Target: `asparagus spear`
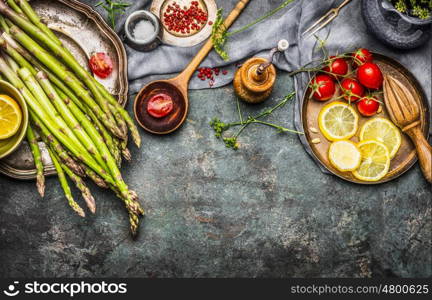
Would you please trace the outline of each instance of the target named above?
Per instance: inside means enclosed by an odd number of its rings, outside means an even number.
[[[29,69],[32,73],[32,74],[36,74],[37,72],[35,68],[17,51],[12,47],[10,45],[3,37],[3,34],[1,38],[0,36],[0,47],[11,57],[19,64],[21,68],[25,68]],[[5,37],[8,34],[4,33]],[[0,18],[1,20],[1,15]]]
[[[25,49],[17,43],[15,41],[9,34],[3,33],[0,39],[0,45],[10,56],[14,58],[17,63],[23,68],[28,68],[35,77],[38,71],[44,71],[48,76],[51,82],[52,82],[60,89],[66,94],[83,110],[83,105],[76,95],[63,83],[63,81],[45,67]]]
[[[115,160],[112,156],[102,138],[95,128],[86,117],[82,111],[68,98],[60,99],[56,92],[43,72],[39,72],[38,77],[47,94],[54,98],[59,98],[53,101],[60,101],[67,107],[69,107],[72,112],[91,136],[106,163],[111,174],[116,181],[116,184],[125,200],[127,208],[133,213],[138,215],[142,210],[139,203],[129,198],[129,190],[126,184],[123,180]]]
[[[125,197],[125,202],[133,202],[137,201],[137,198],[135,193],[131,191],[128,191],[127,193],[124,191],[122,191],[122,197]],[[136,232],[139,221],[139,220],[136,215],[130,213],[130,219],[132,232],[134,233]],[[96,97],[99,98],[97,95],[98,92],[95,91],[94,86],[92,89],[92,83],[83,79],[90,88],[95,95],[96,93]],[[143,214],[143,212],[141,208],[139,207],[139,203],[138,206],[138,210],[137,210],[139,214]],[[65,137],[60,134],[57,132],[58,135],[64,139]],[[68,76],[69,75],[71,75],[67,73],[66,74],[66,79],[70,78]],[[94,79],[90,76],[91,77],[87,80],[93,79],[95,83],[97,81]],[[66,138],[64,142],[69,143],[69,142]],[[37,110],[37,109],[35,110],[39,113],[43,113],[42,112]],[[102,102],[103,107],[106,104]],[[0,2],[0,10],[2,6]],[[118,106],[118,104],[115,100],[115,104],[117,104]],[[77,150],[76,149],[72,149],[73,147],[70,148],[73,150]],[[89,160],[88,159],[87,156],[85,159]],[[135,126],[133,123],[132,121],[132,125]],[[128,126],[129,124],[131,122],[128,122]],[[67,69],[64,70],[67,72]],[[42,52],[44,51],[42,48]],[[71,55],[72,59],[75,59],[72,57]],[[80,67],[78,63],[78,67]],[[73,146],[71,145],[69,144],[69,146]],[[99,100],[100,102],[100,99],[96,99]],[[124,110],[123,114],[125,112]],[[18,18],[19,20],[19,15]],[[43,32],[42,35],[43,37]],[[139,139],[139,134],[138,137]]]
[[[37,128],[39,128],[41,137],[45,144],[49,146],[55,152],[56,152],[62,162],[70,168],[73,172],[79,176],[83,177],[86,175],[83,168],[70,156],[59,142],[49,131],[45,125],[41,122],[37,116],[32,116],[32,121]]]
[[[101,92],[116,109],[126,122],[129,129],[131,133],[133,141],[137,145],[138,149],[141,145],[141,138],[137,127],[135,123],[132,119],[129,114],[118,102],[103,86],[100,82],[96,82]]]
[[[16,13],[5,4],[0,1],[0,12],[34,38],[41,42],[50,49],[53,53],[64,61],[86,85],[90,90],[98,103],[111,121],[115,121],[108,106],[108,102],[101,94],[95,83],[94,79],[75,59],[72,54],[63,47],[54,41],[36,26],[18,14]],[[121,132],[119,137],[122,137]]]
[[[125,137],[124,139],[127,139],[128,133],[128,129],[127,125],[125,121],[121,115],[116,109],[114,106],[115,105],[108,104],[110,110],[113,115],[115,120],[116,120],[117,125],[122,132],[123,132]]]
[[[54,155],[51,149],[48,149],[49,152],[54,165],[58,175],[59,180],[64,192],[70,206],[79,216],[84,217],[85,217],[85,214],[83,210],[74,200],[64,172],[60,164]]]
[[[90,178],[96,185],[102,188],[107,189],[109,188],[108,184],[99,176],[91,169],[85,165],[82,165],[83,170],[84,169],[86,176]]]
[[[33,155],[36,168],[37,172],[37,176],[36,183],[38,191],[42,198],[43,196],[44,198],[45,189],[45,185],[44,166],[43,166],[41,154],[36,137],[32,128],[33,127],[29,125],[27,129],[27,133],[26,133],[30,148]]]
[[[89,91],[84,88],[82,84],[73,73],[69,72],[66,67],[53,56],[47,52],[15,25],[10,28],[10,33],[26,48],[51,71],[56,75],[74,91],[78,97],[79,97],[93,110],[95,114],[99,116],[104,125],[109,129],[112,134],[120,138],[124,138],[122,133],[112,118],[109,118],[108,114],[104,113],[90,95]],[[1,0],[0,2],[0,8],[1,6]]]
[[[112,176],[116,179],[117,185],[121,193],[124,198],[128,199],[129,195],[128,187],[122,178],[120,171],[117,166],[116,162],[102,138],[95,128],[85,116],[74,103],[67,98],[63,98],[64,102],[76,116],[80,121],[84,128],[89,131],[90,136],[94,139],[95,143],[107,164]],[[48,80],[42,78],[41,82],[46,88],[47,92],[56,93],[51,86],[50,90],[50,84]],[[138,209],[139,203],[130,203],[134,201],[128,201],[127,206],[131,208],[134,213],[138,214],[139,210]]]
[[[92,110],[87,108],[65,84],[55,75],[50,72],[44,67],[28,52],[20,46],[14,41],[10,35],[3,33],[2,37],[0,37],[0,45],[5,51],[8,54],[19,64],[21,68],[27,68],[35,77],[38,72],[36,68],[40,70],[45,72],[52,83],[57,86],[56,92],[63,91],[81,110],[92,116],[93,121],[97,120],[98,124],[102,124],[98,117],[94,114]],[[104,127],[104,131],[108,133]]]
[[[128,148],[127,149],[128,140],[121,140],[123,141],[118,141],[120,142],[120,146],[122,153],[123,157],[126,161],[130,161],[132,158],[132,156]]]
[[[57,172],[57,175],[59,179],[61,187],[62,187],[66,198],[68,201],[69,205],[79,216],[84,218],[85,216],[84,210],[76,203],[72,196],[72,192],[71,191],[64,172],[59,162],[55,156],[54,155],[51,149],[47,149],[51,157],[51,159]]]
[[[100,143],[95,137],[91,135],[92,131],[89,129],[94,129],[94,127],[84,115],[75,115],[75,112],[71,114],[72,102],[70,106],[62,100],[58,95],[47,78],[46,74],[41,71],[36,76],[39,83],[58,111],[69,127],[73,129],[73,131],[84,146],[86,147],[87,151],[93,155],[101,166],[104,166],[107,171],[105,159],[98,150],[98,146],[94,145]],[[22,78],[26,80],[34,80],[34,79],[30,72],[26,69],[22,69],[18,72]],[[77,110],[81,112],[76,106],[72,106]],[[85,129],[85,130],[80,126],[82,125]]]
[[[102,95],[109,103],[113,105],[118,112],[124,119],[131,132],[134,142],[139,148],[141,144],[141,138],[139,134],[138,130],[134,122],[127,112],[116,100],[105,88],[102,84],[97,81],[97,80],[90,76],[95,83],[98,89]],[[72,98],[70,92],[65,88],[63,84],[58,84],[58,80],[54,81],[57,78],[51,78],[53,75],[49,74],[51,80],[65,92],[68,96]],[[75,58],[71,55],[70,55],[73,60]],[[68,49],[63,49],[66,51]]]
[[[62,58],[69,67],[85,82],[87,86],[92,92],[98,102],[109,116],[110,115],[108,103],[116,104],[119,105],[117,101],[112,102],[112,95],[109,94],[104,87],[99,84],[96,79],[79,64],[71,53],[54,39],[50,38],[55,35],[49,28],[45,28],[51,33],[47,34],[43,31],[38,30],[38,27],[32,24],[14,12],[5,5],[0,5],[0,11],[12,20],[26,32],[46,45],[53,53]],[[140,144],[139,140],[140,140],[136,126],[128,114],[126,113],[127,117],[124,116],[124,112],[121,113],[130,127],[131,132],[133,133],[135,142],[139,145]],[[120,105],[115,108],[122,111],[123,109]]]
[[[0,15],[0,28],[7,33],[9,32],[9,27],[6,22],[3,16]]]
[[[30,90],[34,97],[43,110],[45,110],[52,121],[56,122],[56,123],[61,129],[60,131],[67,136],[74,142],[76,146],[80,151],[90,153],[88,154],[93,154],[91,151],[94,149],[86,149],[82,144],[78,138],[75,131],[72,129],[76,129],[73,126],[69,127],[65,120],[61,117],[56,109],[52,104],[46,95],[43,90],[33,77],[28,70],[25,72],[23,71],[27,69],[21,69],[20,76],[24,82],[26,87]]]
[[[23,12],[18,6],[15,2],[14,0],[7,0],[8,5],[17,13],[21,15],[23,15]]]
[[[77,103],[65,94],[58,88],[55,88],[56,92],[65,103],[70,106],[72,111],[75,115],[75,117],[80,118],[76,115],[80,115],[79,108],[81,108],[81,111],[87,114],[99,129],[99,133],[102,135],[103,141],[97,137],[97,141],[101,142],[105,141],[106,144],[109,149],[110,153],[116,158],[116,152],[118,152],[113,143],[113,139],[106,129],[100,121],[94,114],[93,112],[84,105],[82,103],[78,106]],[[92,128],[89,128],[88,134],[92,134]],[[70,104],[71,99],[74,105]],[[81,122],[87,122],[87,119]],[[87,125],[93,127],[93,124]],[[71,107],[76,105],[77,107]],[[94,133],[95,137],[97,135]]]
[[[65,165],[59,162],[59,160],[57,156],[54,152],[50,152],[60,164],[60,165],[63,170],[71,180],[75,183],[76,187],[80,190],[85,201],[90,211],[94,214],[96,213],[96,205],[95,200],[91,193],[89,189],[85,184],[81,177],[78,176],[74,173]]]
[[[57,37],[46,25],[42,23],[39,17],[32,8],[26,0],[18,0],[19,7],[20,7],[22,11],[29,20],[41,30],[52,40],[59,45],[62,45],[61,41],[57,38]],[[9,1],[13,2],[15,1],[11,0]]]
[[[72,140],[62,132],[63,129],[57,123],[52,121],[50,116],[40,106],[38,102],[20,79],[10,68],[4,60],[0,56],[0,71],[7,79],[7,80],[19,90],[29,106],[31,114],[37,115],[47,127],[60,142],[80,160],[86,164],[102,177],[108,183],[115,185],[113,178],[100,166],[98,164],[89,153],[80,151]]]

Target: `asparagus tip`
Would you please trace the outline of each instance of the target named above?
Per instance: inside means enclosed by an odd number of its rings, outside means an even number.
[[[92,214],[95,214],[96,212],[96,203],[94,197],[90,194],[84,196],[85,202],[86,202],[89,209]]]
[[[129,149],[125,148],[126,149],[122,150],[123,157],[126,159],[124,160],[131,161],[132,157],[131,153],[130,153]]]

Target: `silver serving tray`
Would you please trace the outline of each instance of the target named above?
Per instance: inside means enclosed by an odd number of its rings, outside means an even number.
[[[42,21],[48,25],[59,37],[64,44],[72,53],[83,66],[88,66],[88,60],[92,53],[97,52],[105,52],[110,54],[114,64],[114,70],[111,76],[105,80],[98,79],[111,93],[117,97],[120,104],[125,105],[127,101],[128,91],[127,62],[126,52],[122,42],[113,30],[107,25],[102,17],[94,10],[89,6],[75,0],[31,0],[32,6],[41,17]],[[23,180],[33,179],[37,176],[32,155],[28,146],[27,142],[23,142],[17,151],[0,161],[0,172],[10,177]],[[55,170],[44,144],[40,143],[45,170],[47,176],[56,174]]]

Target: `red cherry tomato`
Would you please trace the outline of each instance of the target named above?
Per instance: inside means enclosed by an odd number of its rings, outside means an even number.
[[[319,101],[326,101],[332,98],[336,90],[335,82],[333,80],[329,75],[323,74],[318,74],[312,81],[310,85],[310,87],[311,93],[314,98]]]
[[[363,85],[368,88],[372,89],[377,90],[381,88],[383,84],[383,77],[382,73],[380,69],[375,63],[367,62],[358,67],[357,74],[357,78],[360,82]]]
[[[357,107],[359,111],[363,116],[368,117],[372,116],[376,114],[379,108],[380,104],[377,99],[376,97],[370,96],[368,97],[364,97],[357,102]]]
[[[150,99],[147,105],[147,112],[152,116],[156,118],[161,118],[167,116],[173,109],[173,102],[172,98],[168,95],[164,94],[157,94]]]
[[[341,86],[342,90],[345,100],[349,101],[350,102],[354,102],[358,100],[364,96],[364,87],[356,80],[351,78],[347,78],[342,81]]]
[[[373,60],[373,55],[369,50],[364,48],[360,48],[352,55],[354,59],[353,60],[353,66],[356,67],[361,65],[367,62],[372,62]]]
[[[330,73],[331,73],[337,78],[346,75],[348,72],[348,64],[345,59],[341,58],[337,58],[336,56],[331,56],[330,58],[331,60],[326,67],[323,68],[323,71]]]
[[[104,79],[110,76],[113,70],[113,63],[111,59],[107,54],[103,53],[94,53],[91,57],[89,62],[90,68],[94,74],[103,79]]]

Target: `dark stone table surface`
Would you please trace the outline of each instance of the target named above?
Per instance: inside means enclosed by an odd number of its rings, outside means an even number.
[[[213,90],[191,91],[191,110],[186,124],[181,130],[171,136],[157,137],[142,133],[144,144],[140,150],[133,148],[133,161],[123,167],[123,172],[130,187],[137,191],[147,212],[139,237],[135,242],[129,237],[127,216],[121,202],[108,192],[92,187],[98,206],[97,214],[83,219],[76,216],[68,206],[56,178],[48,178],[46,198],[40,199],[32,182],[19,182],[0,175],[0,277],[200,277],[350,277],[387,276],[420,277],[432,276],[431,221],[431,186],[426,183],[417,165],[399,179],[377,186],[354,185],[329,175],[322,174],[306,153],[295,135],[277,133],[269,128],[252,126],[240,137],[241,147],[238,151],[227,149],[214,135],[208,124],[214,115],[228,121],[237,119],[235,98],[231,87]],[[291,79],[285,74],[280,74],[274,94],[266,104],[257,106],[241,105],[245,112],[253,114],[274,103],[293,89]],[[270,118],[285,126],[293,127],[293,103],[289,103]]]

